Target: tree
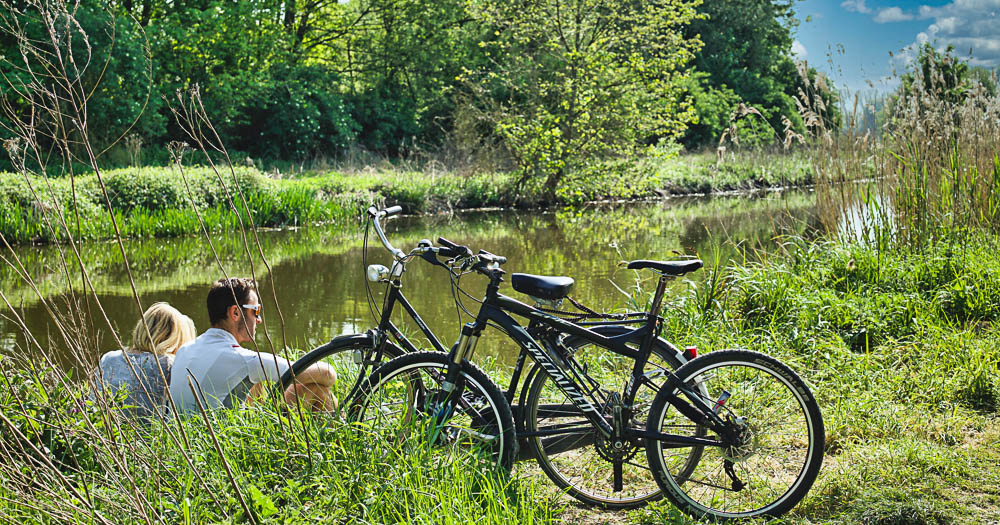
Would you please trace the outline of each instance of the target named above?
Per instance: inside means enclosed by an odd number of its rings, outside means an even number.
[[[466,0],[356,0],[352,8],[361,19],[346,36],[329,48],[331,62],[350,79],[350,93],[356,109],[355,118],[361,126],[361,142],[366,148],[398,154],[401,146],[417,143],[436,145],[440,143],[444,131],[449,128],[454,110],[453,94],[464,67],[476,67],[482,60],[482,50],[478,47],[480,27],[466,13]]]
[[[801,98],[815,87],[816,71],[810,68],[799,69],[792,57],[793,34],[798,24],[793,7],[796,0],[713,0],[698,7],[699,16],[684,30],[687,38],[699,38],[704,44],[692,61],[693,68],[702,74],[698,84],[690,87],[688,93],[699,107],[711,107],[707,125],[702,120],[686,134],[683,141],[688,148],[715,144],[722,133],[717,122],[720,112],[732,116],[740,103],[755,109],[767,122],[762,140],[769,141],[790,123],[792,130],[801,133],[806,128],[795,96]],[[826,103],[829,125],[840,121],[833,88],[824,78],[825,93],[815,93]],[[714,103],[728,104],[728,108],[721,108]],[[804,106],[810,103],[805,100],[799,100]]]
[[[466,71],[467,86],[483,117],[519,165],[522,183],[532,178],[543,178],[546,190],[552,193],[572,165],[600,157],[631,154],[654,138],[675,138],[693,117],[690,104],[680,100],[680,83],[688,74],[684,67],[698,47],[698,40],[685,37],[681,29],[695,16],[694,3],[680,0],[472,0],[469,12],[490,31],[490,37],[479,44],[487,53],[488,61],[483,67]]]
[[[0,138],[18,135],[13,128],[32,122],[35,129],[41,130],[38,139],[40,147],[51,146],[52,141],[61,140],[50,131],[57,128],[68,135],[61,138],[69,143],[66,151],[73,154],[66,162],[78,162],[86,158],[77,145],[84,141],[79,135],[85,134],[97,158],[128,134],[162,134],[165,128],[165,119],[154,111],[146,111],[157,104],[156,96],[151,93],[152,64],[144,34],[130,17],[122,16],[96,0],[83,0],[58,9],[44,2],[25,4],[0,0],[0,107]],[[32,97],[36,85],[45,86],[56,100],[52,107],[79,103],[86,109],[87,121],[79,123],[61,122],[70,111],[62,107],[43,117],[32,112],[40,103]],[[55,95],[55,73],[53,63],[60,57],[67,60],[65,76],[77,84],[80,100],[69,100],[67,95]],[[49,21],[39,13],[59,13],[65,20]],[[43,125],[39,119],[54,121]]]
[[[930,94],[943,101],[953,104],[961,103],[965,98],[972,85],[969,66],[967,62],[960,59],[954,55],[954,46],[949,44],[943,53],[938,51],[929,42],[925,42],[920,48],[916,61],[900,79],[901,83],[897,91],[898,95],[904,98],[919,93]]]

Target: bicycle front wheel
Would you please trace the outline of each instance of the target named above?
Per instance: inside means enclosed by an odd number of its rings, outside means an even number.
[[[404,354],[404,350],[386,340],[379,349],[374,346],[374,338],[371,333],[340,336],[315,348],[292,363],[291,367],[278,381],[274,393],[280,400],[282,394],[293,382],[295,377],[311,366],[321,363],[326,363],[334,369],[337,375],[337,382],[332,388],[331,393],[341,406],[348,406],[353,402],[349,398],[353,390],[369,373],[380,365]]]
[[[683,384],[704,386],[691,393],[717,412],[725,423],[724,429],[708,430],[708,437],[717,441],[720,446],[705,446],[699,462],[692,471],[683,474],[686,445],[666,437],[647,439],[646,452],[650,468],[666,496],[682,511],[694,517],[722,520],[760,516],[778,516],[788,511],[804,497],[817,477],[821,466],[825,433],[820,410],[809,388],[790,368],[770,356],[745,350],[728,350],[705,354],[677,370],[676,376]],[[646,431],[683,436],[685,427],[675,425],[682,418],[674,405],[691,398],[668,382],[657,395],[650,410]]]
[[[454,391],[450,395],[451,402],[439,403],[444,396],[442,387],[449,363],[449,355],[438,352],[414,352],[393,360],[378,368],[362,386],[351,416],[357,421],[365,423],[400,449],[415,449],[429,445],[437,461],[444,462],[483,460],[509,470],[515,456],[515,441],[514,422],[509,404],[497,385],[478,367],[466,361],[462,363]]]

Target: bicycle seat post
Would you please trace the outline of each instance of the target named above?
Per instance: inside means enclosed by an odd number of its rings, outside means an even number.
[[[665,274],[660,274],[657,286],[652,303],[650,307],[650,319],[655,318],[658,314],[665,291],[667,281],[670,277]]]
[[[658,334],[659,330],[658,321],[659,312],[669,276],[665,274],[660,273],[657,286],[647,319],[647,324],[651,326],[643,341],[642,348],[650,348],[653,340]]]

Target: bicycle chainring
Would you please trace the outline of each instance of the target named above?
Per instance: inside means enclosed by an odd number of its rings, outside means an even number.
[[[639,444],[639,440],[619,439],[620,447],[616,447],[613,439],[607,439],[595,431],[598,435],[594,445],[599,455],[604,459],[610,462],[623,462],[631,460],[642,448]]]

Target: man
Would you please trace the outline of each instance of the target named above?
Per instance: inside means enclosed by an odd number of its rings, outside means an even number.
[[[265,381],[275,381],[291,367],[286,359],[271,354],[242,348],[239,343],[253,341],[258,323],[262,322],[261,307],[253,279],[231,278],[214,282],[208,294],[207,305],[211,328],[177,351],[172,370],[170,384],[170,394],[180,412],[197,411],[199,397],[206,409],[241,406],[253,388],[256,393]],[[296,376],[297,383],[287,389],[284,397],[287,402],[294,403],[299,398],[308,406],[327,411],[335,409],[335,401],[329,389],[336,381],[335,371],[325,362],[310,367]]]

